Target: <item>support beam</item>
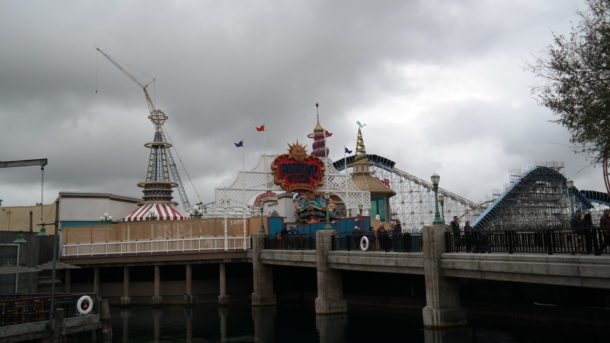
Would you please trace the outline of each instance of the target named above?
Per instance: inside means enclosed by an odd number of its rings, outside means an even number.
[[[423,321],[424,327],[437,329],[440,328],[463,326],[467,323],[466,311],[460,306],[459,287],[456,280],[446,277],[442,274],[441,263],[441,256],[445,251],[446,247],[445,242],[445,236],[448,226],[444,225],[425,226],[422,231],[426,296],[426,305],[423,310]]]
[[[317,273],[317,289],[318,295],[315,300],[315,306],[316,314],[335,314],[347,312],[347,305],[343,297],[342,276],[342,271],[331,269],[328,262],[328,255],[332,248],[332,242],[333,238],[337,233],[333,230],[320,230],[316,232]]]
[[[261,254],[264,247],[264,241],[265,235],[260,233],[252,234],[252,254],[253,276],[253,292],[251,297],[252,301],[252,306],[272,306],[276,304],[276,299],[273,287],[273,271],[271,266],[263,264],[261,257]]]
[[[185,300],[184,306],[189,307],[193,305],[192,283],[192,265],[186,263],[185,268],[185,291],[184,302]]]
[[[220,263],[219,266],[219,292],[218,301],[219,305],[227,305],[229,302],[229,296],[227,295],[226,288],[226,267],[225,263]]]
[[[121,300],[121,304],[122,306],[126,306],[130,305],[131,301],[130,294],[130,276],[129,267],[123,267],[123,283]]]
[[[161,304],[162,300],[160,294],[160,266],[155,264],[154,269],[154,295],[152,299],[152,303],[153,307],[159,307]]]
[[[93,279],[93,292],[97,298],[100,298],[101,297],[100,292],[100,274],[99,267],[98,269],[97,267],[93,269],[94,276]]]

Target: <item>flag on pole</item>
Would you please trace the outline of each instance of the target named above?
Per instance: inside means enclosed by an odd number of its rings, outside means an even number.
[[[256,130],[259,132],[265,131],[265,126],[264,124],[259,127],[256,127]]]
[[[344,152],[348,154],[350,154],[354,151],[348,149],[347,147],[344,147]]]
[[[325,130],[325,136],[328,137],[332,136],[334,134],[330,132],[326,130]]]
[[[236,143],[234,143],[235,147],[241,147],[245,146],[243,144],[243,140],[240,141]]]

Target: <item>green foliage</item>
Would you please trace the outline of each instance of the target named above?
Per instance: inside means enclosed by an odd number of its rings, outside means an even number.
[[[534,88],[533,92],[537,97],[542,105],[552,110],[559,118],[556,122],[566,127],[571,135],[571,142],[577,144],[583,152],[591,153],[597,163],[605,156],[610,156],[610,0],[587,0],[588,8],[586,12],[579,13],[581,20],[577,26],[573,26],[569,37],[554,34],[554,43],[548,47],[548,56],[538,59],[531,69],[538,77],[545,78],[546,85]]]

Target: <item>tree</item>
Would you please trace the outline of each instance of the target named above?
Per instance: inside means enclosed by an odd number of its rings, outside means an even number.
[[[556,122],[566,127],[571,135],[571,142],[576,144],[582,152],[589,152],[596,162],[600,162],[605,156],[610,157],[610,0],[587,0],[588,8],[585,12],[579,12],[581,20],[577,26],[573,26],[569,37],[554,34],[554,42],[548,48],[548,56],[538,58],[534,65],[530,66],[536,76],[545,79],[546,84],[532,90],[542,105],[552,110],[559,118]]]

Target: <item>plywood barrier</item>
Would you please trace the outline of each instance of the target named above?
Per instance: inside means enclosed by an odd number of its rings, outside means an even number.
[[[128,222],[114,224],[93,226],[68,227],[63,229],[63,240],[64,244],[103,242],[157,240],[218,236],[225,236],[225,218],[207,218],[178,221],[162,221]],[[244,233],[244,222],[247,236],[260,231],[260,217],[252,217],[250,218],[226,218],[227,235],[242,237]],[[266,216],[264,219],[265,230],[268,232]]]

